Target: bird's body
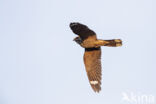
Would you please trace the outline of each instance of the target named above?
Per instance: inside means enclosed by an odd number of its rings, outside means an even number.
[[[101,89],[101,78],[102,74],[101,69],[101,46],[106,46],[115,47],[120,46],[122,45],[122,41],[119,39],[105,40],[101,40],[97,39],[96,34],[95,32],[90,29],[85,25],[78,23],[72,23],[71,22],[70,27],[74,33],[78,35],[78,37],[74,38],[74,42],[75,40],[81,47],[85,48],[84,58],[84,62],[88,78],[91,86],[95,92],[99,92]]]
[[[80,42],[82,43],[78,44],[84,48],[90,48],[95,47],[95,41],[97,40],[96,37],[97,36],[91,36],[87,38],[88,39],[83,40],[79,37],[74,38],[76,39],[76,38],[80,40],[82,41]]]

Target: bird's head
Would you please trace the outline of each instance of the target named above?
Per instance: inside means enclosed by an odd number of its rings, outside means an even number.
[[[80,45],[81,45],[82,41],[83,42],[81,38],[79,37],[77,37],[72,40],[74,41]]]

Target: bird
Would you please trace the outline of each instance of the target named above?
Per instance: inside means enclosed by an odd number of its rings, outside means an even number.
[[[70,29],[71,27],[72,32],[76,34],[78,36],[73,39],[73,41],[74,41],[81,46],[85,50],[83,58],[87,75],[88,77],[89,82],[91,86],[94,91],[99,93],[101,90],[101,85],[102,73],[101,56],[101,46],[115,47],[122,46],[122,40],[120,39],[115,39],[107,40],[97,39],[96,33],[87,26],[78,22],[71,22],[69,25]]]

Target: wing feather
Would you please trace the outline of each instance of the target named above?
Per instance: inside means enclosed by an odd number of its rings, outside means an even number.
[[[87,26],[77,22],[72,22],[74,23],[70,23],[70,27],[74,33],[80,36],[82,40],[83,38],[83,40],[89,37],[90,36],[96,35],[96,33],[92,30],[87,27]]]
[[[101,89],[101,75],[102,77],[101,70],[101,49],[100,47],[98,48],[87,48],[85,49],[84,58],[84,62],[86,70],[90,84],[92,88],[95,92],[99,92]]]

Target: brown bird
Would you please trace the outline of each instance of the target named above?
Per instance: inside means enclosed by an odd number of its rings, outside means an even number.
[[[99,92],[101,89],[101,75],[102,77],[101,68],[101,46],[117,47],[122,45],[122,41],[119,39],[105,40],[97,39],[96,34],[93,30],[89,29],[87,26],[80,23],[74,22],[75,23],[70,23],[70,27],[74,33],[78,35],[78,37],[74,38],[74,41],[80,45],[81,47],[85,48],[84,58],[84,62],[86,70],[90,84],[92,88],[95,92]]]

